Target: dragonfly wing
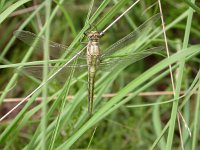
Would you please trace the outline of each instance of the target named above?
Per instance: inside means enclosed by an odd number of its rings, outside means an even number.
[[[80,75],[82,73],[87,70],[88,66],[86,62],[86,59],[80,58],[78,58],[68,64],[67,66],[63,67],[61,71],[56,75],[56,79],[60,80],[64,78],[62,77],[66,77],[64,79],[66,80],[69,75],[70,72],[72,68],[75,68],[75,72],[76,76]],[[32,66],[26,66],[17,71],[20,75],[27,76],[32,76],[37,79],[42,80],[43,76],[43,72],[44,66],[42,65],[36,65]],[[62,67],[62,65],[60,66],[52,66],[52,64],[49,64],[48,68],[49,76],[54,72]]]
[[[109,47],[103,52],[102,53],[101,57],[105,57],[107,55],[111,55],[121,49],[125,46],[129,45],[129,44],[134,42],[137,38],[141,36],[142,32],[144,35],[144,33],[146,34],[153,29],[153,25],[151,25],[160,19],[160,14],[157,14],[155,15],[146,21],[141,25],[134,31],[129,34],[115,43]]]
[[[121,67],[125,67],[149,56],[152,54],[158,54],[162,49],[163,51],[163,47],[155,47],[139,52],[135,52],[116,57],[116,56],[112,58],[109,58],[102,61],[101,62],[99,65],[99,68],[105,71],[109,71],[113,70],[110,68]]]
[[[34,46],[34,48],[38,51],[36,52],[41,53],[41,50],[45,49],[44,48],[45,38],[41,36],[37,36],[37,35],[31,32],[22,30],[17,30],[13,33],[14,35],[14,36],[26,44],[30,46]],[[52,41],[47,42],[49,43],[50,55],[53,58],[59,58],[63,53],[67,52],[68,48],[69,47]],[[82,55],[84,55],[83,53]]]

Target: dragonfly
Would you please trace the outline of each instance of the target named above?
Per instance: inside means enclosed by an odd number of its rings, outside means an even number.
[[[83,68],[87,69],[88,73],[88,111],[91,115],[93,111],[94,91],[95,79],[97,70],[101,70],[103,71],[107,69],[107,71],[110,70],[116,66],[127,64],[132,64],[150,55],[158,52],[164,48],[162,47],[155,47],[151,48],[141,51],[136,51],[133,47],[129,48],[134,50],[126,53],[122,50],[128,45],[132,44],[143,35],[148,33],[150,31],[154,29],[152,23],[154,23],[160,19],[160,14],[156,14],[146,21],[135,30],[130,33],[115,43],[113,44],[103,51],[100,50],[100,40],[103,35],[102,32],[96,31],[96,30],[88,32],[86,36],[87,36],[88,40],[87,44],[83,52],[79,56],[76,60],[78,62],[74,65],[71,63],[64,68],[66,69],[71,67],[75,67],[75,69],[79,70],[79,68]],[[37,35],[31,32],[22,30],[18,30],[14,32],[14,36],[25,43],[30,46],[34,45],[35,49],[42,49],[44,44],[45,38],[41,36],[37,36]],[[53,42],[54,41],[49,41],[49,49],[58,52],[59,50],[63,51],[67,51],[67,46]],[[42,71],[43,66],[35,66],[31,67],[29,66],[28,70],[40,70]],[[37,43],[35,44],[35,40]],[[122,54],[119,53],[122,52]]]

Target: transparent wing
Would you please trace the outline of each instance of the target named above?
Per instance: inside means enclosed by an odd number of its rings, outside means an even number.
[[[123,55],[115,56],[111,57],[107,57],[107,58],[103,60],[99,60],[98,65],[97,67],[99,71],[111,71],[116,67],[125,67],[147,57],[152,54],[160,54],[161,50],[165,49],[162,47],[154,47],[140,52],[136,52]],[[68,76],[72,67],[75,67],[75,77],[80,75],[84,72],[87,71],[88,67],[87,62],[86,64],[86,59],[82,58],[79,58],[75,61],[77,61],[74,65],[74,62],[75,60],[70,63],[59,72],[56,78],[59,80],[62,80],[68,78]],[[43,69],[44,69],[42,65],[35,65],[37,66],[25,67],[24,67],[22,71],[19,73],[27,74],[35,77],[36,78],[41,80],[42,78]],[[49,66],[48,69],[50,73],[54,70],[56,70],[60,68],[59,66]]]
[[[34,46],[38,53],[45,48],[44,47],[45,38],[41,36],[41,37],[31,32],[22,30],[17,30],[13,33],[16,38],[22,41],[26,44],[30,46],[31,46],[35,45]],[[61,55],[62,54],[67,51],[68,46],[63,45],[52,41],[47,42],[49,43],[50,55],[53,58],[59,58]]]
[[[67,79],[70,72],[71,68],[75,67],[75,72],[76,76],[77,76],[87,70],[88,64],[87,66],[86,59],[84,58],[78,58],[76,59],[68,64],[68,65],[61,70],[56,77],[58,80],[63,79],[64,76],[66,81],[66,77]],[[28,76],[32,76],[40,80],[42,80],[43,76],[43,72],[44,66],[42,65],[33,65],[35,66],[30,66],[24,67],[18,71],[17,69],[17,71],[19,74]],[[52,64],[49,64],[48,69],[49,75],[53,72],[59,69],[62,66],[52,66]]]
[[[128,54],[123,55],[116,57],[115,55],[112,59],[112,57],[101,61],[101,63],[99,65],[99,69],[105,71],[110,71],[113,69],[111,68],[127,66],[147,57],[152,54],[158,54],[162,50],[165,48],[161,47],[154,47],[140,52],[136,52]]]
[[[44,67],[42,66],[33,66],[31,67],[23,68],[23,75],[30,76],[31,76],[37,79],[42,80],[43,76],[43,71]],[[69,66],[68,67],[64,67],[55,77],[58,81],[62,81],[68,79],[68,78],[70,74],[70,72],[72,68],[72,66]],[[79,76],[85,72],[87,71],[87,66],[82,65],[81,68],[79,65],[79,69],[75,69],[74,77],[78,77]],[[53,66],[52,67],[48,67],[49,73],[48,77],[50,77],[51,74],[54,74],[52,73],[60,68],[61,67],[57,67]],[[73,66],[73,67],[77,67],[75,66]]]
[[[146,34],[153,29],[153,24],[160,19],[160,14],[156,14],[146,21],[141,25],[134,31],[129,34],[115,43],[109,47],[103,52],[102,51],[101,57],[104,57],[108,55],[111,55],[121,49],[125,46],[126,46],[133,42],[139,37],[143,34],[145,33]]]

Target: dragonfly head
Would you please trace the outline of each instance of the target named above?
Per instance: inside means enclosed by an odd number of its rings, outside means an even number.
[[[101,36],[99,32],[97,31],[91,31],[91,32],[87,34],[87,38],[88,36],[89,40],[94,41],[99,41],[99,40]]]

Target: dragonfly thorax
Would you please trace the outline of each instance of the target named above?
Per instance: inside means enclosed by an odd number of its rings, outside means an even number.
[[[91,32],[87,34],[87,36],[90,41],[94,41],[98,42],[101,36],[99,32],[97,31],[91,31]]]
[[[87,48],[87,56],[90,57],[95,57],[95,60],[100,54],[99,45],[99,41],[100,37],[101,37],[99,32],[97,31],[92,31],[87,35],[89,39],[89,40]],[[93,58],[89,58],[87,59],[91,59]],[[92,60],[88,61],[91,62],[91,61]]]

